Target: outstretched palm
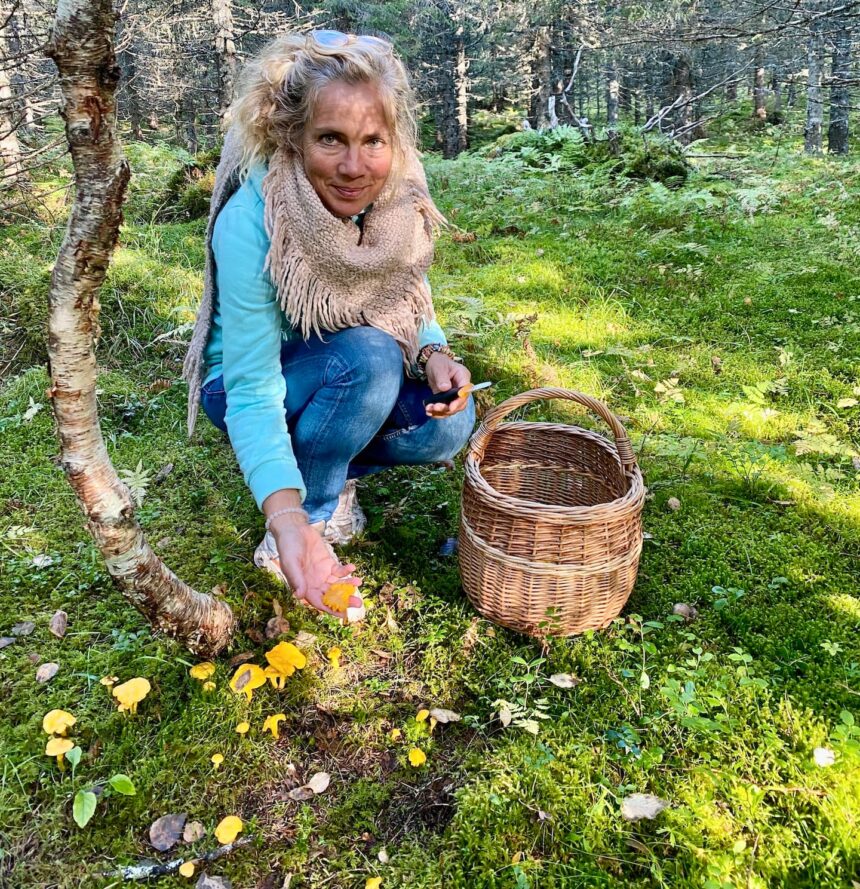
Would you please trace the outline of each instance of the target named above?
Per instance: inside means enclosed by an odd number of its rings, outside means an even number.
[[[343,619],[347,617],[346,612],[333,610],[323,602],[323,596],[332,584],[338,582],[351,584],[357,588],[361,582],[360,578],[348,577],[356,569],[354,564],[342,565],[338,560],[319,532],[315,528],[306,524],[285,528],[276,538],[281,570],[287,579],[296,597],[317,609]],[[348,608],[361,608],[363,603],[359,595],[350,596]]]

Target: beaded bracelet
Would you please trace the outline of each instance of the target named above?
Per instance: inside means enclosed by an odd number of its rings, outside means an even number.
[[[434,353],[439,352],[447,356],[457,363],[462,363],[462,359],[455,355],[452,349],[446,344],[432,343],[426,345],[420,349],[415,364],[416,376],[420,379],[426,379],[426,365],[429,359]]]
[[[290,508],[286,508],[280,509],[271,514],[266,520],[265,525],[265,529],[268,533],[271,523],[274,519],[283,515],[292,513],[303,514],[307,520],[307,513],[302,507],[292,507]]]

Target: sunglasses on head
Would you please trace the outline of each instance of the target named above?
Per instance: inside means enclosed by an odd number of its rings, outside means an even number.
[[[373,36],[348,34],[334,30],[323,30],[312,30],[307,35],[322,46],[331,47],[344,47],[353,43],[377,45],[378,44],[387,45],[387,41]]]

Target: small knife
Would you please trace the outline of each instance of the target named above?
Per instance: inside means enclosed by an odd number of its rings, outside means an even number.
[[[449,404],[460,397],[465,397],[476,391],[490,387],[493,383],[489,380],[478,384],[467,384],[461,387],[451,389],[447,391],[433,394],[433,395],[423,400],[425,406],[433,404]]]

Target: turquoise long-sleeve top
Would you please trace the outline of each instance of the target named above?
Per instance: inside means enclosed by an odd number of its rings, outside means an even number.
[[[215,274],[216,291],[211,329],[204,355],[204,385],[223,374],[226,397],[225,424],[241,470],[259,508],[270,494],[282,488],[298,489],[304,501],[306,490],[292,447],[284,410],[286,387],[280,364],[281,341],[299,336],[280,307],[274,285],[264,266],[270,243],[265,230],[262,182],[266,169],[260,167],[253,170],[220,212],[213,229],[212,247],[216,265]],[[447,341],[436,320],[423,323],[419,331],[419,345]]]

